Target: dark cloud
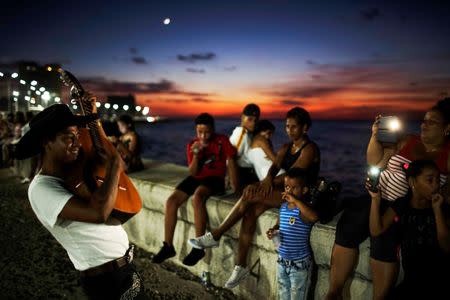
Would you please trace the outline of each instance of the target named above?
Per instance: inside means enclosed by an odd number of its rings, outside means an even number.
[[[216,58],[216,54],[211,52],[208,52],[204,53],[193,53],[189,55],[177,55],[177,58],[178,60],[183,62],[194,63],[198,61],[208,61],[212,60]]]
[[[195,102],[205,103],[209,103],[213,102],[211,100],[200,97],[196,97],[191,100]]]
[[[186,71],[191,73],[195,73],[204,74],[205,72],[205,70],[204,69],[188,68],[187,67]]]
[[[375,18],[379,18],[381,15],[381,14],[378,8],[370,8],[368,9],[362,10],[360,11],[361,15],[362,16],[364,20],[371,21],[375,19]]]
[[[235,66],[228,66],[230,67],[225,67],[224,70],[228,72],[233,72],[237,70],[237,67]]]
[[[292,81],[291,83],[273,86],[267,90],[265,90],[268,95],[283,99],[297,99],[318,98],[322,101],[332,100],[336,94],[341,93],[363,94],[367,95],[367,100],[380,95],[385,98],[394,96],[401,99],[408,101],[419,98],[423,101],[429,101],[434,98],[443,91],[447,91],[447,87],[450,86],[450,75],[443,75],[438,77],[434,76],[417,75],[413,77],[405,70],[391,66],[368,65],[351,64],[324,64],[314,66],[306,78],[303,73],[299,80]]]
[[[131,47],[130,49],[129,47],[129,52],[134,55],[138,53],[138,52],[137,48]]]
[[[145,65],[148,64],[147,60],[143,57],[132,57],[131,59],[133,63],[141,65]]]
[[[300,100],[289,100],[285,99],[287,100],[281,100],[278,102],[282,105],[291,106],[304,106],[305,104],[305,102]]]
[[[124,94],[147,93],[177,93],[174,83],[168,80],[163,79],[158,82],[143,83],[131,82],[124,82],[112,80],[107,80],[102,77],[92,77],[90,78],[81,78],[80,80],[83,85],[87,90],[96,91],[106,94]]]
[[[305,61],[307,65],[312,65],[313,66],[318,65],[318,63],[310,59],[309,59]]]

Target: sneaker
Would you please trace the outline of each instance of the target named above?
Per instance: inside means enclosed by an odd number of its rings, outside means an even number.
[[[233,288],[240,284],[240,282],[248,276],[249,272],[249,270],[245,267],[241,267],[243,266],[236,265],[230,277],[226,283],[225,284],[225,288]]]
[[[208,248],[218,247],[219,245],[219,241],[216,241],[213,237],[211,233],[212,232],[208,232],[202,236],[195,238],[189,239],[188,242],[193,248],[201,249]]]
[[[182,260],[183,264],[189,266],[193,266],[198,263],[198,261],[202,259],[205,255],[205,251],[200,249],[192,248],[191,252]]]
[[[155,255],[153,256],[152,261],[154,263],[161,263],[165,260],[169,258],[174,257],[176,254],[176,252],[173,246],[165,242],[163,242],[163,245],[159,252]]]

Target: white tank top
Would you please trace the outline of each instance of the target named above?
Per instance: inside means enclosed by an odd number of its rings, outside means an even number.
[[[266,176],[272,164],[272,162],[266,155],[262,148],[258,147],[256,148],[250,148],[247,153],[247,157],[248,159],[251,163],[260,181],[264,179]],[[277,175],[283,174],[286,171],[282,170],[281,169]]]

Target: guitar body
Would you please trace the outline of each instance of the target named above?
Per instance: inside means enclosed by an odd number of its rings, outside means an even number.
[[[87,200],[91,199],[91,194],[102,184],[106,174],[106,164],[101,161],[97,154],[97,149],[101,147],[107,152],[113,152],[117,151],[113,144],[108,140],[99,120],[96,120],[88,124],[88,128],[79,128],[79,139],[81,146],[78,159],[67,169],[66,174],[69,174],[65,180],[66,185],[74,194],[83,199]],[[133,184],[125,172],[121,171],[119,181],[117,195],[112,216],[118,219],[123,223],[140,211],[142,207],[142,202],[138,192]],[[90,104],[84,103],[84,108],[89,110],[89,113],[96,113],[96,109],[95,102]],[[64,71],[72,76],[69,72]]]

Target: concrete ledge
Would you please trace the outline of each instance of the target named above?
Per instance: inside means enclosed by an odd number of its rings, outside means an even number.
[[[160,249],[164,235],[164,208],[165,202],[179,182],[188,175],[187,167],[150,160],[146,160],[146,170],[129,175],[143,199],[143,210],[124,225],[130,239],[134,243],[150,252],[156,253]],[[270,210],[260,216],[257,226],[257,233],[254,238],[248,261],[251,268],[251,275],[241,284],[232,291],[248,299],[277,299],[276,264],[277,255],[271,241],[266,238],[265,231],[276,222],[277,210]],[[195,266],[188,268],[195,274],[200,275],[202,271],[210,271],[211,280],[215,285],[222,286],[228,278],[234,266],[234,258],[237,251],[240,222],[222,238],[220,247],[208,250],[206,257]],[[311,244],[317,266],[317,280],[313,281],[314,291],[314,299],[323,299],[328,287],[329,265],[338,216],[328,224],[318,223],[314,225],[311,235]],[[344,293],[345,299],[368,299],[372,298],[371,278],[369,266],[369,244],[366,240],[360,247],[360,259],[354,277],[349,283]],[[195,236],[193,210],[190,200],[178,210],[178,220],[174,238],[174,245],[178,254],[171,260],[176,264],[186,267],[180,261],[190,252],[190,246],[186,243],[187,239]],[[226,216],[237,200],[228,194],[220,197],[210,197],[207,202],[210,227],[217,227]]]

